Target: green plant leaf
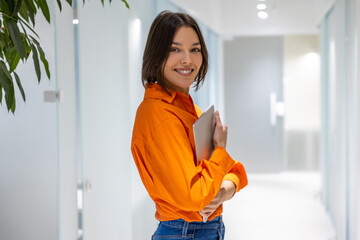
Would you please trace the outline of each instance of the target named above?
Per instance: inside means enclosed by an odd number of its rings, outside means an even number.
[[[1,83],[3,90],[4,88],[5,93],[9,91],[10,89],[10,83],[8,78],[5,73],[4,73],[2,68],[0,66],[0,85]]]
[[[7,8],[8,6],[7,11],[7,13],[11,13],[7,15],[11,15],[14,10],[16,2],[16,0],[6,1],[6,0],[4,1],[7,2]]]
[[[129,10],[130,8],[130,7],[126,0],[122,0],[122,3],[123,1],[125,5]],[[113,0],[110,0],[110,4],[111,2]]]
[[[27,35],[26,31],[24,27],[21,25],[23,24],[29,29],[39,38],[38,34],[34,31],[32,27],[27,24],[26,21],[21,20],[23,19],[18,19],[20,20],[20,24],[25,34]]]
[[[66,0],[71,7],[72,5],[72,0]]]
[[[7,45],[5,39],[5,35],[0,32],[0,48],[2,53],[2,49],[6,47]]]
[[[0,64],[0,82],[2,85],[5,91],[6,92],[10,91],[9,90],[11,80],[11,76],[4,62],[1,59]]]
[[[12,73],[16,68],[20,60],[20,56],[19,56],[14,48],[10,51],[10,55],[9,58],[8,63],[10,67],[10,68],[9,72]]]
[[[39,50],[40,58],[43,64],[46,71],[47,76],[50,80],[50,76],[49,65],[47,59],[46,60],[45,54],[42,48],[41,48],[40,44],[35,38],[30,35],[30,37],[32,40],[37,46],[38,52]]]
[[[19,10],[20,15],[24,20],[25,18],[25,21],[29,22],[29,16],[27,6],[25,2],[26,1],[23,1],[21,7],[20,12]]]
[[[19,77],[15,71],[14,74],[16,81],[18,87],[22,96],[24,103],[26,100],[25,93],[23,88]]]
[[[6,98],[9,93],[10,95],[11,89],[11,83],[7,88],[3,87],[3,88],[5,92],[5,100],[7,107],[8,105],[8,111],[11,107],[12,103],[7,100],[6,102]],[[4,75],[0,72],[0,79],[2,79]],[[3,94],[2,92],[1,95]]]
[[[62,11],[62,5],[60,0],[57,0],[57,2],[60,12]]]
[[[16,0],[16,3],[14,9],[12,13],[12,16],[16,16],[20,10],[21,9],[23,0]]]
[[[8,111],[9,109],[9,105],[10,107],[10,109],[13,114],[14,114],[16,107],[15,93],[13,91],[10,96],[9,94],[9,100],[11,97],[11,101],[7,101]]]
[[[15,101],[14,88],[11,75],[10,75],[4,62],[2,61],[0,61],[0,82],[5,91],[5,100],[7,107],[8,111],[12,110],[13,114],[15,110],[15,105],[14,107]]]
[[[8,111],[10,111],[11,110],[13,114],[15,112],[16,102],[15,98],[14,87],[11,79],[11,87],[9,92],[7,93],[5,93],[5,99]]]
[[[31,21],[33,25],[34,27],[35,25],[35,16],[37,12],[37,10],[35,5],[33,1],[34,0],[25,0],[25,1],[28,11],[29,16]]]
[[[50,79],[50,75],[49,66],[47,59],[45,58],[45,54],[43,50],[40,46],[41,45],[36,46],[38,47],[38,50],[40,54],[40,58],[42,62],[46,72],[48,79]]]
[[[39,3],[40,8],[42,11],[44,16],[48,22],[49,24],[50,22],[50,14],[47,2],[45,1],[47,0],[38,0],[38,5]]]
[[[9,30],[10,35],[16,49],[21,59],[24,59],[25,57],[25,50],[22,37],[19,29],[16,22],[14,20],[10,19],[5,19],[6,24]]]
[[[35,41],[35,44],[39,46],[40,44],[37,40],[37,39],[30,35],[29,36],[34,43]]]
[[[14,90],[12,82],[11,81],[11,86],[10,91],[6,92],[5,93],[5,99],[8,111],[12,110],[13,114],[15,109],[15,108],[14,104],[15,100]]]
[[[2,104],[2,100],[3,96],[2,97],[3,92],[1,82],[0,84],[0,104]]]
[[[33,57],[34,65],[36,74],[38,79],[38,83],[40,83],[41,77],[40,65],[39,62],[38,53],[36,49],[35,45],[31,44],[31,46]]]
[[[10,15],[9,8],[7,1],[3,0],[0,0],[0,4],[1,12],[8,13],[6,14]]]
[[[30,45],[30,41],[25,41],[26,45],[25,43],[25,48],[27,56],[26,59],[29,57],[32,50],[31,46]]]

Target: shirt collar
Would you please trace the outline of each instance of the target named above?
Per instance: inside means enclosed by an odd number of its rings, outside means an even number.
[[[184,93],[173,90],[170,90],[170,95],[166,93],[160,85],[156,83],[151,83],[153,84],[146,84],[145,88],[146,87],[144,99],[159,99],[177,107],[195,116],[198,116],[194,106],[195,106],[192,99],[190,95],[188,96]]]
[[[172,90],[170,90],[170,95],[163,90],[163,89],[160,85],[156,83],[151,83],[153,84],[146,84],[145,88],[146,87],[144,99],[159,99],[167,101],[168,103],[172,103],[175,98],[177,94],[179,95],[183,94],[184,96],[185,94]]]

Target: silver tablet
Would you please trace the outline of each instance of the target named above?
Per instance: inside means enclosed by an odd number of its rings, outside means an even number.
[[[193,127],[194,139],[195,143],[196,157],[199,163],[202,159],[204,159],[208,160],[210,157],[212,153],[213,149],[213,133],[215,128],[214,107],[212,104],[199,118],[194,124]]]

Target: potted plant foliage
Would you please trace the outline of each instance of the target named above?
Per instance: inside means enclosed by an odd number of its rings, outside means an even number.
[[[16,72],[17,67],[20,60],[26,62],[29,56],[32,56],[34,67],[38,81],[39,83],[41,79],[41,73],[40,69],[41,65],[45,70],[48,79],[50,79],[49,65],[44,52],[39,42],[39,35],[34,31],[35,21],[35,16],[41,11],[48,23],[50,23],[50,12],[46,0],[0,0],[0,103],[2,104],[4,99],[8,111],[14,113],[16,108],[15,90],[15,82],[19,89],[23,100],[26,101],[25,93],[21,83],[21,80]],[[57,0],[58,8],[62,11],[62,5],[61,0]],[[128,9],[129,6],[126,0],[121,0]],[[65,0],[72,7],[72,0]],[[104,0],[101,0],[101,1],[104,6]],[[109,0],[110,4],[113,1]]]

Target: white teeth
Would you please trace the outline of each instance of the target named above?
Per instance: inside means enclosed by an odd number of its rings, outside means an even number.
[[[191,73],[191,70],[176,70],[182,74],[187,74]]]

